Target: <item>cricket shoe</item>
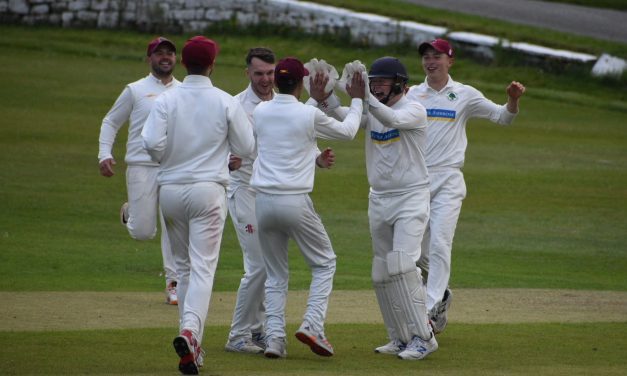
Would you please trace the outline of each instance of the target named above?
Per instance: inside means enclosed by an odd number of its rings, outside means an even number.
[[[266,347],[266,338],[264,333],[262,332],[252,332],[252,342],[257,346],[263,349],[267,348]]]
[[[428,355],[438,349],[438,344],[433,333],[432,333],[429,340],[424,340],[417,336],[413,337],[410,343],[408,343],[404,351],[400,352],[397,356],[401,359],[408,360],[419,360],[423,359]]]
[[[431,325],[435,334],[440,334],[445,330],[448,321],[447,314],[452,302],[452,292],[448,287],[445,291],[444,296],[441,302],[436,306],[431,309],[429,313]]]
[[[298,340],[305,344],[309,346],[314,353],[318,355],[328,357],[334,354],[333,348],[326,338],[324,333],[317,333],[312,331],[311,328],[307,322],[303,322],[299,329],[295,335]]]
[[[166,290],[166,304],[173,305],[178,305],[177,290],[176,291],[177,286],[177,282],[176,281],[172,281],[167,285]]]
[[[253,343],[252,339],[248,338],[237,338],[233,340],[229,340],[225,346],[225,350],[228,352],[246,353],[257,354],[264,352],[264,349],[260,347]]]
[[[405,350],[406,346],[403,342],[397,339],[395,339],[385,345],[375,348],[375,353],[395,355],[397,355],[403,351]]]
[[[264,351],[264,356],[268,358],[285,358],[287,355],[286,346],[286,342],[284,338],[271,338],[266,341],[266,347]]]
[[[120,211],[120,221],[122,225],[126,226],[128,222],[129,214],[128,210],[129,206],[128,202],[126,202],[121,206]]]
[[[197,341],[190,330],[184,329],[180,333],[174,340],[173,345],[176,352],[180,358],[179,367],[180,372],[186,375],[197,375],[200,367],[199,361],[199,357],[202,364],[202,351],[198,345]]]

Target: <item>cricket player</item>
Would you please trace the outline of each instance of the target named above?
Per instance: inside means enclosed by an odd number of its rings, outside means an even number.
[[[249,186],[255,154],[252,158],[241,158],[231,153],[229,163],[230,181],[227,191],[229,212],[243,253],[244,275],[240,282],[229,337],[224,349],[229,352],[248,353],[261,353],[265,348],[265,335],[263,325],[265,320],[264,297],[264,287],[266,279],[266,272],[258,237],[258,227],[255,212],[255,191]],[[246,74],[249,80],[249,86],[234,97],[240,101],[252,124],[252,113],[259,103],[270,100],[274,97],[274,82],[275,56],[272,50],[262,47],[249,49],[246,59]],[[328,168],[333,165],[335,156],[332,149],[328,148],[316,157],[316,166]]]
[[[462,172],[467,144],[466,123],[470,118],[483,118],[502,125],[511,124],[519,109],[519,100],[525,91],[525,87],[521,83],[514,81],[507,86],[506,91],[508,97],[506,105],[496,105],[475,88],[454,81],[448,73],[454,62],[454,52],[449,42],[441,38],[420,44],[419,49],[426,78],[420,85],[412,86],[407,95],[410,100],[419,102],[426,107],[428,120],[426,148],[426,161],[430,178],[430,218],[422,244],[423,252],[419,265],[428,272],[427,283],[427,307],[430,313],[430,320],[436,333],[442,332],[447,324],[447,313],[452,300],[452,294],[448,286],[451,269],[451,253],[453,239],[463,200],[466,195],[466,188]]]
[[[298,59],[289,57],[279,61],[275,68],[274,79],[279,92],[271,101],[260,103],[253,113],[258,155],[253,165],[253,172],[250,184],[256,192],[256,213],[259,229],[258,233],[267,273],[265,287],[266,329],[266,347],[263,355],[270,358],[281,358],[286,356],[285,307],[288,288],[288,242],[291,237],[295,241],[312,272],[312,276],[307,307],[302,324],[296,333],[297,339],[310,346],[312,351],[321,356],[333,356],[333,349],[324,332],[324,325],[336,264],[336,257],[329,238],[309,196],[313,188],[315,167],[314,163],[317,153],[316,138],[349,140],[354,138],[360,123],[365,86],[360,77],[356,77],[349,92],[352,102],[345,120],[341,122],[327,116],[315,107],[304,104],[298,101],[303,90],[303,77],[309,73]]]
[[[370,187],[368,215],[373,249],[372,278],[377,299],[388,334],[390,342],[375,349],[376,353],[391,354],[407,360],[420,360],[438,349],[438,344],[429,324],[426,306],[426,290],[421,277],[421,271],[416,265],[421,253],[420,246],[429,215],[429,179],[424,157],[426,136],[427,116],[425,109],[421,104],[407,100],[405,94],[409,77],[402,62],[396,58],[385,56],[374,61],[368,73],[370,91],[368,114],[362,124],[366,131],[365,148],[367,174]],[[339,100],[333,95],[312,90],[311,95],[330,113],[339,118],[345,117],[345,107],[339,107]]]
[[[158,163],[154,162],[142,147],[141,132],[146,119],[158,95],[181,84],[173,75],[176,59],[176,47],[172,41],[159,36],[150,42],[147,49],[147,61],[151,69],[149,76],[127,85],[103,120],[99,138],[99,167],[101,175],[108,177],[113,176],[116,162],[111,152],[117,134],[125,122],[129,122],[127,149],[125,159],[127,166],[126,177],[128,202],[123,204],[121,210],[121,219],[132,238],[140,240],[153,239],[157,231],[157,216],[161,221],[161,245],[166,283],[166,303],[176,305],[177,301],[176,289],[178,280],[166,230],[158,203],[157,182]]]
[[[214,68],[215,57],[218,53],[218,44],[203,36],[195,36],[187,41],[182,51],[182,62],[188,74],[180,86],[161,95],[156,101],[142,132],[143,144],[153,160],[160,163],[158,178],[160,200],[179,277],[179,301],[180,333],[174,340],[174,347],[180,358],[179,369],[183,374],[197,374],[202,362],[201,346],[204,326],[209,306],[225,220],[227,212],[226,189],[229,179],[227,161],[230,150],[244,157],[248,157],[254,152],[254,137],[247,117],[239,102],[227,93],[213,86],[210,76]]]

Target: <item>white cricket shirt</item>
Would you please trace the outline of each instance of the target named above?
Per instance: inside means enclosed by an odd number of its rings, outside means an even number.
[[[230,172],[230,182],[227,191],[228,197],[232,197],[235,192],[241,187],[248,187],[252,174],[253,162],[257,155],[256,150],[250,158],[242,158],[241,168]],[[235,98],[239,101],[247,115],[252,127],[253,118],[252,114],[257,105],[263,101],[259,98],[249,83],[247,89],[236,95]]]
[[[318,153],[315,138],[349,140],[353,139],[359,128],[362,109],[362,99],[353,99],[348,114],[343,122],[330,118],[317,108],[300,102],[293,95],[283,94],[276,94],[272,100],[258,104],[253,113],[253,124],[257,140],[257,157],[253,165],[253,171],[250,186],[257,191],[269,194],[300,194],[312,192],[315,170],[315,159]]]
[[[411,87],[407,95],[408,99],[419,102],[426,107],[428,120],[426,152],[426,160],[428,168],[448,167],[457,168],[463,168],[465,155],[467,145],[466,126],[467,121],[472,118],[483,118],[499,124],[510,125],[516,115],[507,111],[506,105],[498,105],[486,98],[483,94],[473,87],[456,82],[450,76],[446,85],[442,90],[437,91],[429,87],[426,80],[419,85]]]
[[[372,94],[369,100],[370,106],[366,125],[365,146],[367,173],[371,193],[379,195],[391,195],[404,193],[420,189],[428,186],[429,182],[424,156],[427,120],[425,108],[418,102],[409,101],[404,95],[400,100],[390,107],[379,102]]]
[[[254,152],[254,136],[248,118],[239,102],[229,94],[215,87],[208,77],[199,75],[187,75],[181,85],[162,94],[156,101],[142,132],[144,146],[154,161],[160,162],[158,181],[160,185],[171,184],[186,184],[205,181],[215,182],[227,186],[229,181],[228,162],[229,151],[241,156],[248,157]]]
[[[143,148],[141,134],[143,126],[157,97],[162,93],[179,85],[179,81],[174,78],[166,85],[159,79],[151,73],[146,77],[127,85],[103,120],[101,127],[99,139],[99,162],[113,157],[112,150],[117,133],[128,120],[129,124],[125,161],[129,165],[139,165],[158,166]]]

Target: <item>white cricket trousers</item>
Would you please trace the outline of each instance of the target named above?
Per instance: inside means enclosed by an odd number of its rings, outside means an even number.
[[[429,191],[427,187],[411,192],[395,195],[380,195],[370,194],[368,211],[369,223],[374,255],[385,260],[388,253],[394,250],[403,250],[416,262],[421,256],[421,243],[429,216]]]
[[[159,217],[161,228],[161,248],[166,280],[166,286],[170,283],[178,280],[176,273],[176,268],[171,251],[167,232],[161,211],[159,211],[157,174],[159,169],[158,166],[129,165],[126,171],[126,181],[129,207],[128,208],[129,217],[127,223],[127,229],[131,237],[138,240],[146,240],[153,239],[157,231],[157,216]]]
[[[244,274],[240,282],[229,337],[231,341],[244,337],[251,338],[251,333],[262,332],[265,319],[264,301],[265,291],[266,271],[264,261],[259,242],[257,220],[255,212],[256,193],[248,187],[239,187],[228,201],[229,213],[235,229],[243,255]]]
[[[225,186],[212,182],[200,182],[189,184],[169,184],[161,186],[159,195],[179,279],[177,288],[180,323],[180,329],[190,329],[200,344],[202,340],[204,326],[209,306],[227,210]]]
[[[429,168],[431,205],[429,221],[422,244],[423,250],[423,257],[418,264],[428,270],[427,287],[427,309],[430,310],[441,302],[445,291],[448,286],[451,272],[451,256],[453,239],[461,209],[463,200],[466,196],[466,187],[462,171],[456,168]]]
[[[336,268],[336,257],[329,238],[320,218],[314,209],[313,204],[308,194],[280,195],[257,193],[256,202],[256,212],[259,229],[259,237],[267,272],[265,287],[266,325],[266,336],[270,338],[285,338],[285,309],[288,287],[288,242],[291,237],[295,241],[312,273],[312,277],[304,320],[308,322],[315,332],[323,333],[329,298],[332,290],[333,279]]]

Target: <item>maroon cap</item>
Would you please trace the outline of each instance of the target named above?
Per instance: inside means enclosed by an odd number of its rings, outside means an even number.
[[[441,39],[438,38],[430,42],[425,42],[420,45],[418,49],[420,55],[424,55],[426,48],[432,48],[441,53],[445,54],[450,57],[453,57],[453,50],[450,44],[447,40]]]
[[[211,65],[214,61],[219,51],[219,47],[216,42],[203,36],[195,36],[186,41],[182,51],[182,63],[187,66],[192,65],[201,66],[205,67]]]
[[[147,51],[147,56],[149,56],[162,44],[166,44],[170,46],[175,53],[176,51],[176,47],[173,42],[163,37],[158,37],[154,39],[148,44]]]
[[[287,57],[280,60],[275,68],[275,72],[274,76],[276,81],[298,81],[303,79],[303,77],[309,75],[309,71],[305,68],[302,62],[296,58],[292,57]]]

